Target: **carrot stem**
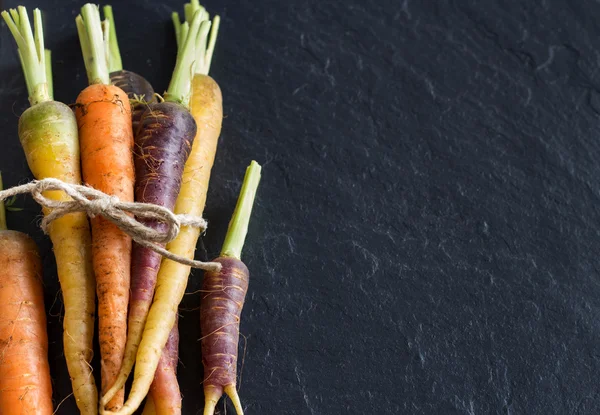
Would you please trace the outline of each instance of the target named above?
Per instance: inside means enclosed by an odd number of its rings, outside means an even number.
[[[112,7],[113,6],[107,5],[103,7],[103,11],[105,19],[109,22],[109,37],[108,41],[109,47],[108,67],[109,73],[115,72],[123,70],[122,60],[121,58],[117,35],[116,34],[116,29]]]
[[[110,85],[110,80],[108,68],[108,57],[106,40],[102,25],[98,6],[88,3],[82,7],[81,14],[77,16],[76,23],[80,41],[88,79],[90,85],[95,84],[101,84]]]
[[[199,74],[208,75],[215,46],[220,22],[220,16],[215,16],[211,24],[210,34],[207,33],[206,36],[199,37],[196,46],[196,55],[195,74]],[[203,20],[208,21],[210,16],[203,6],[199,5],[199,0],[191,0],[191,2],[184,5],[186,21],[190,24],[190,16],[199,11],[201,14]],[[175,30],[177,34],[177,25],[181,23],[177,22],[175,23]]]
[[[188,30],[182,24],[180,35],[180,44],[175,67],[165,98],[166,101],[179,103],[187,108],[189,103],[191,88],[191,80],[194,72],[195,56],[195,51],[198,37],[206,36],[210,27],[208,23],[202,20],[202,15],[199,13],[195,13]]]
[[[53,76],[52,71],[51,52],[49,49],[45,49],[44,54],[45,52],[45,66],[46,78],[48,94],[52,101],[54,97],[53,92]]]
[[[18,50],[27,87],[30,103],[32,106],[41,102],[50,101],[52,98],[48,91],[48,87],[46,73],[46,55],[44,51],[44,40],[41,13],[39,9],[34,9],[33,14],[35,35],[32,30],[26,8],[20,5],[17,10],[13,9],[1,13],[9,28],[18,46]]]
[[[197,9],[196,9],[192,3],[188,3],[184,5],[184,12],[185,20],[189,23],[191,24],[191,22]]]
[[[7,227],[6,214],[4,201],[0,201],[0,231],[3,231],[8,229]],[[1,171],[0,174],[0,191],[4,190],[2,176]]]
[[[213,18],[211,30],[207,48],[205,54],[204,61],[204,65],[198,70],[196,72],[204,75],[208,75],[210,68],[214,51],[217,38],[218,31],[220,24],[220,18],[218,15]]]
[[[249,221],[257,189],[261,176],[261,167],[256,161],[252,161],[246,172],[238,200],[237,204],[230,222],[220,256],[231,257],[240,259],[248,228]]]
[[[173,12],[171,17],[174,25],[175,30],[175,34],[177,46],[179,51],[180,46],[181,42],[181,28],[182,24],[181,24],[179,15],[177,12]]]

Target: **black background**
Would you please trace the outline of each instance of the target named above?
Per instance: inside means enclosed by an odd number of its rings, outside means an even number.
[[[225,117],[205,214],[211,225],[198,250],[199,259],[217,255],[246,165],[252,158],[263,164],[263,176],[243,256],[252,274],[242,325],[240,394],[247,414],[595,414],[599,405],[600,278],[599,140],[600,86],[600,4],[595,1],[317,1],[211,1],[204,5],[223,19],[211,74],[223,88]],[[166,88],[174,62],[175,43],[168,14],[184,1],[136,1],[114,2],[123,66],[146,76],[159,92]],[[18,116],[27,106],[26,91],[9,31],[3,24],[0,37],[0,166],[8,186],[31,179],[16,133]],[[54,51],[55,98],[70,104],[87,83],[73,20],[83,1],[42,0],[20,2],[46,10],[46,43]],[[32,233],[43,251],[50,336],[50,356],[57,403],[68,395],[70,386],[61,351],[61,303],[49,241],[37,229],[41,211],[28,197],[17,201],[24,211],[8,215],[10,227]],[[197,294],[189,294],[182,303],[180,384],[184,397],[184,414],[200,413],[203,406]],[[61,405],[58,414],[75,413],[72,397]],[[201,272],[191,275],[188,292],[199,289]],[[17,1],[3,1],[3,7],[15,6]]]

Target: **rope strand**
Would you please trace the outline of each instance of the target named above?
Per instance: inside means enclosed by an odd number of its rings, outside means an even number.
[[[51,222],[65,215],[77,212],[85,212],[89,217],[93,218],[100,215],[112,222],[128,235],[137,243],[158,253],[164,257],[179,263],[208,271],[219,271],[221,267],[220,263],[196,261],[171,253],[162,246],[176,238],[182,226],[189,226],[205,230],[208,223],[201,217],[181,214],[177,215],[167,208],[157,205],[146,203],[123,202],[115,196],[111,196],[88,186],[65,183],[53,177],[41,180],[35,180],[25,184],[0,191],[0,201],[21,194],[31,194],[33,198],[38,204],[52,210],[42,219],[41,228],[48,235],[48,228]],[[50,199],[42,194],[46,191],[62,191],[73,200],[59,201]],[[155,230],[135,218],[155,220],[168,226],[166,231]]]

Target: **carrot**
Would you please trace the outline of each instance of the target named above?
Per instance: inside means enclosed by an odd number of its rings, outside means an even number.
[[[113,12],[111,5],[105,5],[103,10],[106,22],[109,26],[109,51],[108,68],[112,84],[117,86],[127,93],[132,105],[132,123],[134,135],[137,131],[140,120],[146,108],[146,103],[152,101],[154,97],[154,90],[151,84],[142,76],[134,72],[123,69],[122,61],[119,48]]]
[[[0,414],[28,414],[49,415],[53,413],[51,380],[48,359],[48,341],[42,283],[42,268],[40,258],[36,244],[28,235],[7,229],[4,204],[0,202],[0,313],[1,317],[0,322]],[[2,180],[0,175],[0,191],[2,188]]]
[[[81,184],[79,140],[76,119],[70,108],[64,104],[52,100],[52,84],[50,52],[44,53],[44,40],[41,21],[41,12],[35,8],[34,13],[35,38],[31,29],[26,9],[20,6],[18,10],[3,11],[2,15],[17,42],[21,58],[31,105],[21,116],[19,122],[19,136],[29,167],[36,179],[55,178],[71,184]],[[97,414],[98,398],[91,363],[92,358],[95,310],[95,281],[92,267],[91,238],[87,216],[83,213],[72,213],[54,221],[50,226],[49,233],[53,245],[59,279],[65,307],[63,344],[65,357],[77,405],[82,414]],[[57,200],[70,200],[63,192],[46,192],[44,196]],[[45,215],[50,212],[44,208]]]
[[[81,92],[77,99],[76,114],[80,137],[82,170],[84,181],[94,188],[128,202],[133,202],[134,171],[133,158],[133,136],[130,104],[126,92],[110,84],[105,51],[106,41],[103,37],[98,7],[87,3],[81,10],[81,15],[77,16],[76,22],[90,85]],[[113,384],[122,362],[127,332],[127,311],[130,285],[131,239],[114,224],[102,217],[91,218],[93,263],[97,281],[96,289],[98,298],[99,335],[101,358],[101,375],[103,392]],[[111,401],[106,403],[112,409],[120,408],[124,398],[124,390],[119,390]]]
[[[172,415],[181,414],[182,400],[177,378],[178,353],[179,333],[176,320],[175,324],[169,335],[166,345],[163,349],[159,363],[150,390],[150,395],[152,399],[156,413],[160,415]]]
[[[221,272],[205,272],[202,290],[205,294],[201,301],[201,340],[204,371],[204,382],[205,404],[204,415],[213,415],[215,407],[224,391],[231,399],[238,415],[244,415],[236,388],[236,374],[238,350],[240,316],[248,286],[249,274],[247,267],[240,259],[256,192],[260,179],[261,167],[254,160],[247,169],[238,201],[219,257],[214,261],[222,264]]]
[[[129,397],[120,411],[104,413],[130,414],[137,409],[150,389],[160,358],[161,352],[167,341],[175,322],[178,306],[184,294],[190,267],[168,260],[163,260],[160,266],[153,302],[148,313],[141,337],[135,337],[130,333],[128,340],[135,344],[135,338],[141,338],[134,355],[126,354],[117,383],[101,398],[101,404],[111,398],[114,391],[122,387],[126,380],[135,360],[134,380]],[[195,120],[198,113],[205,115],[200,118],[203,131],[198,130],[192,147],[192,151],[185,165],[181,187],[174,209],[176,213],[200,216],[204,207],[210,172],[214,158],[215,149],[222,122],[222,108],[220,92],[217,87],[204,91],[193,90],[190,102],[190,108]],[[202,20],[206,18],[205,12],[198,10],[192,14],[191,24],[187,23],[178,26],[179,52],[175,72],[180,68],[186,74],[192,74],[188,69],[193,68],[194,53],[198,54],[197,47],[205,47],[210,23]],[[166,246],[170,251],[186,258],[193,258],[196,243],[200,233],[199,229],[184,226],[176,239]],[[166,94],[166,99],[178,102],[188,99],[189,80],[182,76],[172,78],[171,93]],[[196,58],[196,68],[200,67]],[[198,108],[199,102],[202,108]]]

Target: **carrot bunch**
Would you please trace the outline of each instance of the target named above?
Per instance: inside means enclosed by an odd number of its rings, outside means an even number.
[[[84,183],[123,201],[160,205],[180,215],[202,216],[223,117],[221,90],[209,73],[220,21],[219,15],[211,19],[198,0],[185,4],[185,19],[182,23],[177,12],[172,14],[178,48],[176,64],[165,98],[156,95],[150,83],[141,76],[123,69],[112,8],[105,5],[103,22],[98,5],[85,4],[75,20],[89,84],[77,97],[74,114],[68,106],[53,101],[49,51],[45,51],[39,9],[34,11],[35,35],[32,31],[24,8],[2,13],[17,43],[32,107],[23,113],[19,123],[19,135],[30,168],[37,179],[53,177],[72,184]],[[181,396],[177,381],[178,344],[177,311],[186,287],[191,267],[162,257],[158,253],[134,242],[114,224],[100,215],[89,219],[82,213],[72,213],[54,221],[50,227],[65,304],[65,354],[78,407],[83,414],[133,414],[147,397],[144,414],[181,414]],[[244,414],[236,388],[236,374],[240,316],[250,276],[240,257],[262,168],[254,161],[247,169],[240,195],[220,256],[215,260],[222,269],[205,273],[201,306],[202,349],[204,369],[205,415],[212,415],[223,392],[231,398],[239,415]],[[177,237],[165,246],[170,253],[193,260],[200,229],[183,225]],[[101,362],[101,397],[99,401],[91,367],[95,294],[98,298],[98,324]],[[39,408],[53,409],[44,367],[47,344],[40,333],[40,348],[33,348],[39,362]],[[159,231],[167,230],[164,223],[139,217],[145,225]],[[0,208],[0,254],[4,247],[3,212]],[[127,401],[124,386],[135,366],[133,380]],[[55,200],[69,200],[69,196],[60,192],[46,192]],[[0,413],[12,413],[2,406],[4,396],[0,388]],[[38,275],[35,260],[27,274]],[[39,296],[33,286],[24,296]],[[0,364],[0,386],[5,379]],[[5,332],[0,324],[0,342]]]

